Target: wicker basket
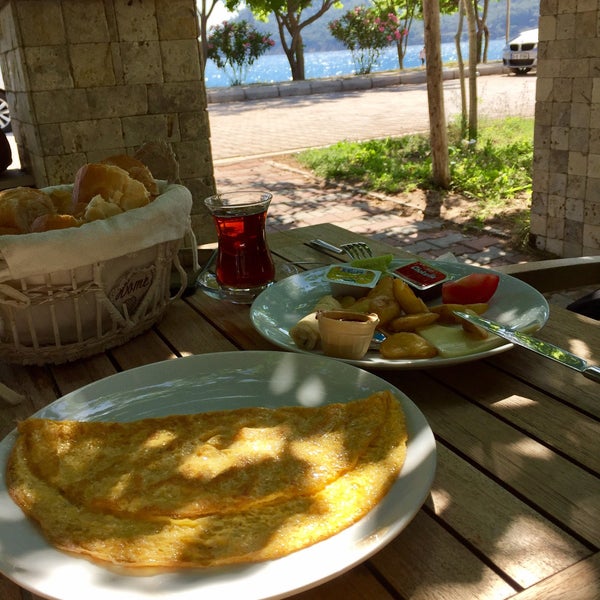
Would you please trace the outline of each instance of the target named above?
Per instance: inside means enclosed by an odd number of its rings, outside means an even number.
[[[192,201],[190,192],[184,186],[163,184],[160,195],[151,204],[105,220],[92,222],[84,227],[16,236],[0,236],[0,358],[11,363],[34,364],[61,363],[89,356],[121,344],[151,327],[164,313],[170,302],[180,295],[187,283],[185,272],[179,263],[178,252],[184,238],[191,235],[190,214]],[[181,280],[180,290],[174,298],[170,293],[172,268],[179,272]]]

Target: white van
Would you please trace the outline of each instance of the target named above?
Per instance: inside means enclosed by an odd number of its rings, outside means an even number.
[[[527,30],[522,32],[506,46],[503,51],[503,64],[514,73],[518,75],[522,75],[537,67],[538,33],[538,28]]]

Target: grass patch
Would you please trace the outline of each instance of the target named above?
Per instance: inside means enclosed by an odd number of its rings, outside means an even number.
[[[533,118],[510,117],[498,120],[479,120],[479,140],[475,144],[460,138],[458,125],[452,124],[448,127],[451,191],[473,200],[474,221],[484,224],[500,212],[510,212],[512,200],[519,197],[521,207],[525,196],[530,203],[533,156]],[[324,179],[348,182],[370,190],[388,194],[407,192],[417,189],[434,190],[435,186],[431,180],[431,156],[428,135],[409,135],[404,137],[360,142],[342,142],[323,149],[313,149],[300,153],[296,158],[303,165]],[[525,227],[522,210],[514,217],[520,219],[519,228]]]

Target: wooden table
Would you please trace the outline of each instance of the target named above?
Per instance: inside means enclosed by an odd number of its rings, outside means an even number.
[[[521,349],[512,349],[493,358],[447,368],[377,373],[407,394],[425,415],[437,440],[438,468],[429,498],[410,525],[391,543],[366,562],[335,579],[298,596],[303,599],[390,599],[394,598],[487,599],[600,598],[600,386],[566,368]],[[248,318],[248,307],[221,303],[198,292],[174,303],[157,327],[108,353],[65,365],[42,367],[22,367],[0,363],[0,380],[26,396],[26,401],[15,407],[1,406],[2,438],[22,419],[64,394],[116,372],[152,362],[193,354],[238,350],[275,349],[254,330]],[[540,338],[566,346],[593,363],[600,364],[600,328],[597,322],[553,306],[547,325],[538,334]],[[271,235],[270,246],[279,261],[334,261],[329,256],[302,243],[317,237],[336,243],[361,238],[328,224]],[[2,576],[0,580],[1,600],[38,599]],[[403,253],[372,240],[375,251]]]

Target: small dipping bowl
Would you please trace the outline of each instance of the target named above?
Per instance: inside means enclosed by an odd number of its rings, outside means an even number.
[[[374,313],[369,314],[347,311],[323,311],[317,315],[322,348],[325,354],[332,357],[356,360],[363,358],[369,348],[375,329],[379,322],[378,316]]]

